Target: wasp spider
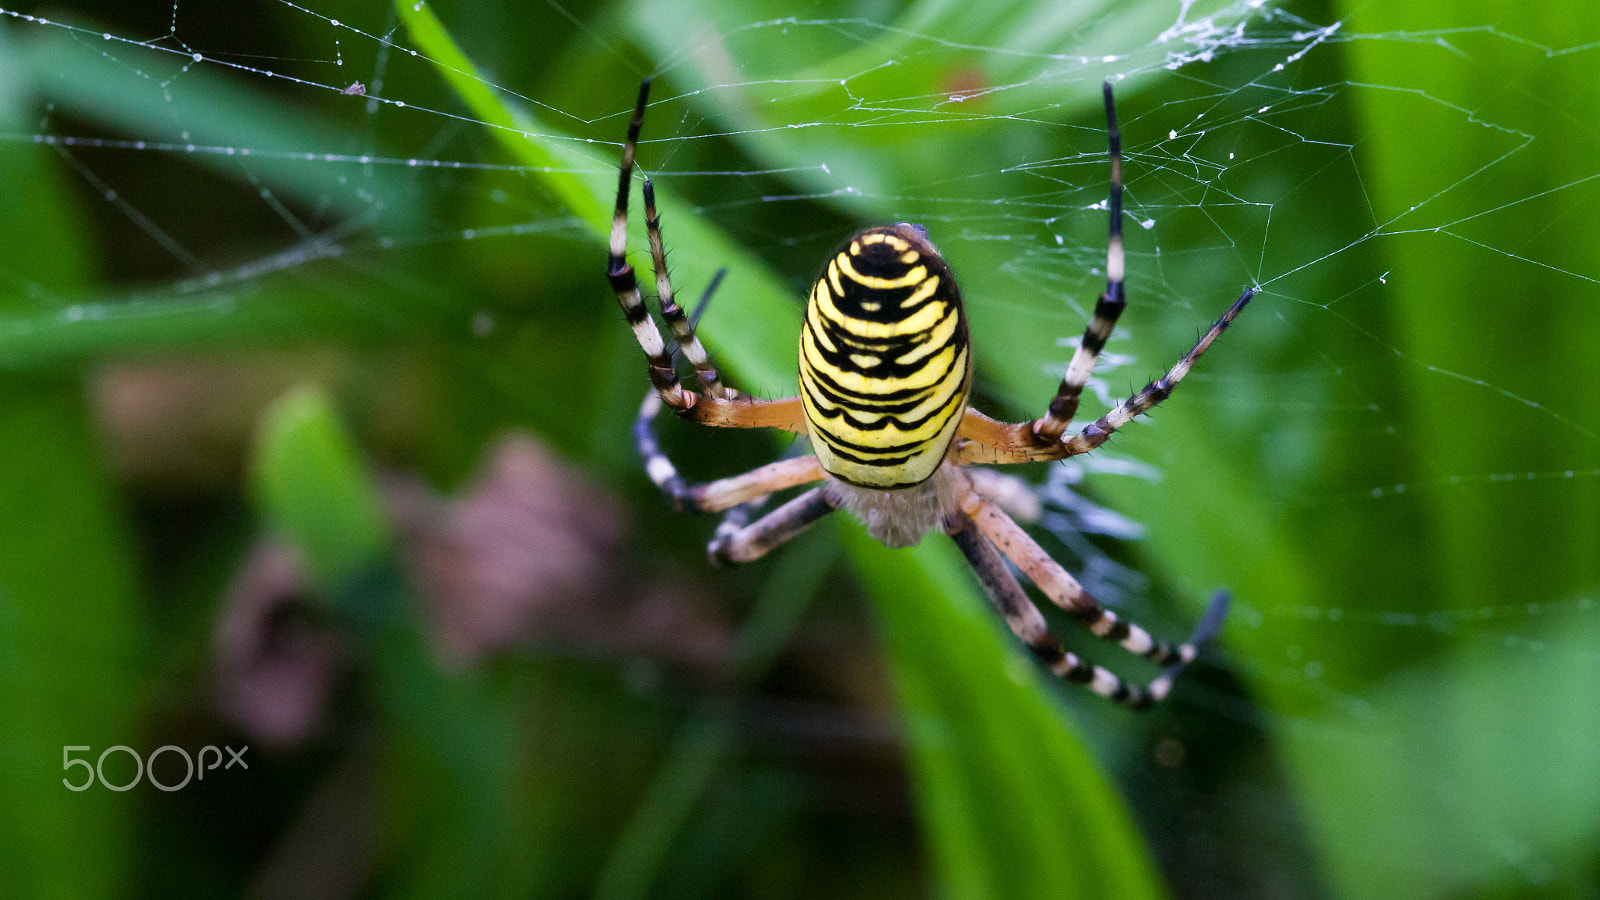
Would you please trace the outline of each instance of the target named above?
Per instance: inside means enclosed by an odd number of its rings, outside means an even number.
[[[1141,710],[1166,697],[1178,672],[1221,625],[1228,596],[1219,591],[1190,639],[1174,647],[1100,605],[1017,524],[1012,515],[1027,518],[1030,495],[1011,477],[971,465],[1057,460],[1092,451],[1132,419],[1163,401],[1253,296],[1249,288],[1169,371],[1078,432],[1067,434],[1083,387],[1125,304],[1120,137],[1109,83],[1105,87],[1111,166],[1107,284],[1045,416],[1030,422],[1004,424],[968,406],[972,357],[960,295],[951,271],[920,225],[904,223],[869,228],[850,237],[828,261],[808,300],[799,348],[799,396],[776,400],[759,400],[729,388],[719,377],[670,285],[652,181],[642,183],[646,222],[661,313],[672,340],[666,341],[645,304],[627,254],[627,214],[633,165],[649,89],[643,81],[623,150],[608,261],[608,279],[648,361],[652,388],[642,406],[634,434],[650,478],[680,510],[727,512],[708,548],[713,561],[723,564],[754,561],[837,508],[854,513],[874,537],[892,548],[912,545],[937,528],[953,538],[1011,629],[1051,671],[1121,705]],[[686,484],[660,449],[650,425],[664,404],[682,419],[717,427],[773,428],[810,436],[813,454],[782,459],[747,473],[703,484]],[[1167,668],[1150,683],[1136,686],[1062,648],[1008,566],[1007,559],[1068,615],[1094,634]],[[753,514],[774,491],[821,482],[753,522]],[[692,368],[695,388],[687,388],[676,373],[679,351]]]

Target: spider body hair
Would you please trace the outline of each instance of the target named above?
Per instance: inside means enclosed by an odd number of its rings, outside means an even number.
[[[970,481],[953,465],[941,465],[925,480],[907,488],[892,490],[863,487],[835,478],[829,478],[823,488],[824,493],[836,508],[848,513],[860,522],[871,537],[889,547],[898,549],[917,545],[926,534],[942,529],[944,522],[960,512],[960,499],[970,487]]]

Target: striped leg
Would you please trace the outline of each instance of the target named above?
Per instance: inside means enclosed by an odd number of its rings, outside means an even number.
[[[1176,646],[1155,639],[1148,631],[1105,608],[1082,588],[1081,584],[1056,562],[1019,526],[993,504],[973,491],[961,500],[961,509],[975,524],[979,532],[1010,560],[1049,598],[1095,635],[1161,665],[1176,667],[1172,674],[1197,656],[1200,644],[1214,632],[1226,610],[1227,596],[1219,593],[1202,621],[1209,626],[1200,630],[1187,642]]]
[[[1080,684],[1108,700],[1135,710],[1146,710],[1167,696],[1180,666],[1170,667],[1146,686],[1131,685],[1113,673],[1065,649],[1049,631],[1042,615],[1029,599],[993,544],[980,531],[968,516],[961,513],[955,523],[947,523],[947,529],[975,571],[986,592],[1010,628],[1038,659],[1050,668],[1053,673],[1072,683]]]
[[[654,390],[646,394],[634,426],[634,438],[639,454],[644,460],[648,476],[679,511],[716,512],[765,498],[770,493],[821,479],[823,472],[816,458],[810,455],[783,459],[739,475],[702,484],[690,484],[684,481],[661,448],[652,428],[653,421],[663,407],[663,397]]]
[[[650,380],[664,402],[676,410],[685,410],[694,404],[694,398],[681,387],[667,346],[639,291],[634,269],[627,261],[627,209],[637,142],[641,128],[650,82],[647,78],[641,84],[635,111],[629,125],[620,168],[618,189],[610,239],[607,276],[624,314],[648,360]]]
[[[993,419],[972,408],[967,409],[957,433],[956,460],[961,465],[1000,465],[1069,458],[1089,451],[1101,445],[1119,428],[1166,399],[1188,373],[1198,359],[1233,322],[1254,295],[1253,289],[1247,287],[1238,299],[1201,337],[1196,343],[1163,377],[1152,382],[1104,416],[1087,426],[1078,434],[1063,440],[1045,441],[1035,430],[1037,423],[1009,423]]]
[[[1096,359],[1110,337],[1115,324],[1126,306],[1124,290],[1125,260],[1122,227],[1122,172],[1121,137],[1116,120],[1112,88],[1108,81],[1103,87],[1107,121],[1111,175],[1108,201],[1109,229],[1107,256],[1107,289],[1098,299],[1092,319],[1086,329],[1046,415],[1033,423],[1033,431],[1042,439],[1053,442],[1059,439],[1068,426],[1079,405],[1082,390],[1088,379]]]
[[[647,230],[662,315],[672,334],[676,344],[693,367],[702,393],[707,396],[733,399],[734,393],[721,384],[705,350],[695,333],[694,323],[676,302],[668,271],[652,180],[646,178],[643,187]],[[725,270],[720,271],[707,291],[707,299],[715,288]]]
[[[806,429],[801,400],[797,397],[768,400],[757,399],[724,388],[727,397],[702,397],[687,410],[677,410],[681,417],[700,424],[717,427],[752,428],[775,428],[802,434]],[[713,275],[688,318],[690,329],[696,326],[726,274],[727,268],[720,268]],[[653,408],[638,427],[648,428],[658,409]],[[670,361],[675,372],[680,348],[675,346],[670,352]]]
[[[626,318],[648,359],[651,380],[663,400],[675,409],[684,410],[693,405],[694,399],[680,386],[673,360],[676,350],[669,350],[638,289],[636,273],[627,261],[627,210],[636,151],[649,92],[650,78],[641,82],[635,110],[629,126],[620,167],[617,198],[614,212],[608,259],[608,277]],[[707,354],[695,334],[693,324],[676,302],[668,273],[652,181],[646,179],[643,190],[646,210],[646,222],[662,313],[676,344],[693,366],[702,394],[712,398],[733,399],[735,395],[721,384]]]
[[[707,550],[713,564],[722,565],[749,562],[760,558],[778,546],[799,535],[825,515],[838,508],[824,487],[817,487],[803,493],[774,510],[752,524],[740,527],[735,517],[730,517],[734,524],[729,529],[719,528]]]
[[[1134,395],[1071,438],[1063,442],[1064,456],[1073,456],[1090,451],[1104,443],[1120,427],[1165,400],[1188,373],[1197,360],[1232,323],[1253,296],[1254,290],[1247,287],[1233,305],[1207,330],[1190,350],[1162,377],[1151,382]]]

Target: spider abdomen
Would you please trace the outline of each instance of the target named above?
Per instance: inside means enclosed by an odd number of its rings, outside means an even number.
[[[800,340],[800,393],[815,453],[826,472],[855,486],[884,490],[906,488],[929,479],[943,459],[965,409],[970,379],[970,351],[960,296],[949,268],[916,225],[901,224],[864,230],[851,238],[832,256],[812,289]]]

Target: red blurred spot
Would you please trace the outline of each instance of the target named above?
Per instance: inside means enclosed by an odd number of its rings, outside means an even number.
[[[963,102],[982,94],[988,89],[988,82],[980,70],[973,68],[964,68],[951,73],[944,81],[942,88],[952,102]]]

